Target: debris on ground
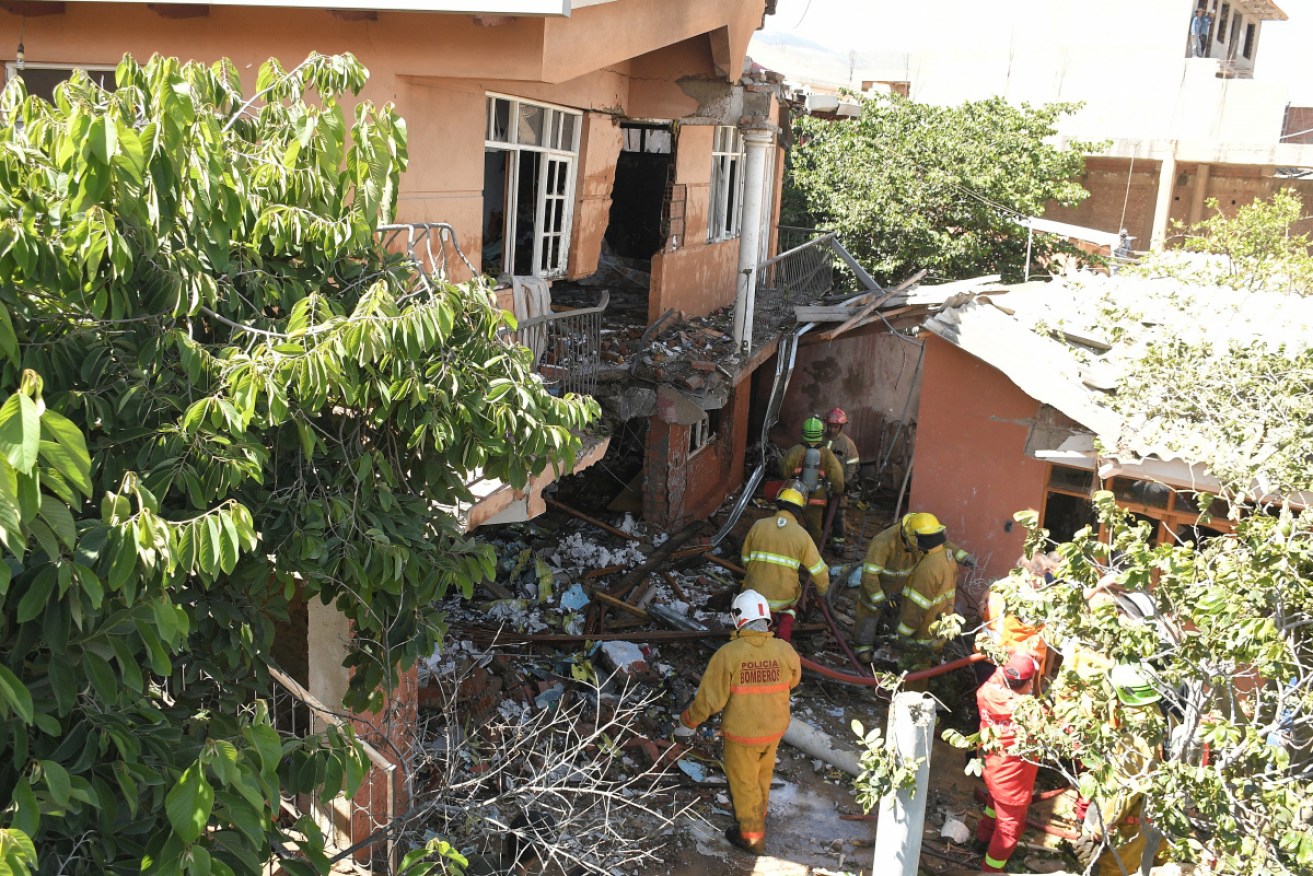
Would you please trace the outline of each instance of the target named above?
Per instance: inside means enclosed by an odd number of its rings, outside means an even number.
[[[710,520],[703,531],[669,534],[653,530],[632,515],[585,515],[551,499],[552,512],[531,522],[482,528],[477,535],[496,551],[497,580],[467,600],[452,596],[443,605],[450,630],[442,649],[420,663],[423,778],[416,794],[427,830],[450,839],[462,850],[484,851],[502,826],[528,806],[547,809],[558,828],[553,852],[563,872],[689,876],[711,872],[747,874],[746,859],[720,835],[733,816],[716,740],[697,735],[692,745],[675,744],[670,736],[680,710],[691,700],[712,649],[728,636],[727,608],[739,585],[737,546],[755,518],[771,511],[770,503],[754,503],[718,550],[709,550]],[[839,817],[860,812],[850,776],[801,751],[782,745],[778,751],[767,849],[793,862],[778,873],[869,873],[873,822]],[[793,716],[844,743],[852,738],[851,724],[884,725],[884,704],[871,688],[855,688],[809,674],[794,696]],[[849,555],[829,559],[840,572],[832,604],[846,634],[859,590],[846,586],[866,541],[888,522],[863,508],[850,516],[860,536],[849,540]],[[942,854],[966,861],[971,855],[960,838],[974,826],[970,779],[961,776],[962,798],[942,802],[954,808],[929,834],[951,841]],[[814,612],[795,625],[794,643],[800,653],[827,666],[849,668],[833,636]],[[961,754],[947,749],[937,768],[961,775]],[[951,710],[965,699],[960,690],[938,691]],[[887,667],[896,670],[896,656],[886,645]]]

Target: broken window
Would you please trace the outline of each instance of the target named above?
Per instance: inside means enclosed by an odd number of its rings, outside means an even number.
[[[581,117],[578,111],[496,95],[488,95],[485,139],[483,258],[483,271],[496,275],[519,275],[551,278],[564,275],[567,263]]]
[[[720,428],[721,410],[716,409],[706,412],[702,418],[690,426],[690,438],[689,453],[690,457],[703,448],[713,443],[717,440]]]
[[[1090,500],[1096,483],[1093,471],[1058,465],[1051,465],[1043,517],[1040,525],[1050,531],[1050,538],[1060,542],[1069,541],[1077,531],[1088,525],[1097,525],[1097,518]]]
[[[714,134],[713,144],[708,237],[709,241],[722,240],[738,236],[741,230],[741,210],[743,190],[742,172],[744,161],[744,147],[742,134],[737,128],[729,126],[716,126]]]
[[[611,205],[605,239],[612,253],[622,258],[642,260],[649,263],[653,255],[663,248],[668,236],[682,233],[682,224],[678,231],[672,228],[670,203],[674,189],[674,125],[668,122],[625,122],[621,124],[622,140],[621,152],[617,160]]]
[[[113,67],[84,65],[58,65],[34,63],[25,63],[21,71],[16,63],[11,62],[6,65],[6,82],[21,75],[28,94],[39,97],[53,103],[55,87],[71,77],[75,69],[80,69],[86,72],[95,83],[107,91],[116,91],[115,71]]]

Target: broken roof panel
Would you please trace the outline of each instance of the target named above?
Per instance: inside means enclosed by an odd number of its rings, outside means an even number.
[[[1030,283],[975,297],[965,302],[950,301],[924,324],[924,328],[1001,371],[1028,395],[1063,412],[1098,436],[1103,458],[1125,465],[1151,459],[1182,464],[1155,472],[1165,480],[1207,488],[1217,483],[1204,475],[1198,463],[1241,454],[1258,466],[1270,447],[1216,448],[1215,437],[1189,422],[1157,416],[1151,405],[1127,417],[1113,408],[1115,396],[1146,356],[1168,344],[1208,345],[1220,364],[1237,347],[1295,355],[1313,345],[1313,300],[1279,293],[1190,284],[1177,279],[1080,274],[1046,283]],[[1162,394],[1176,391],[1166,379],[1161,387],[1150,387]]]

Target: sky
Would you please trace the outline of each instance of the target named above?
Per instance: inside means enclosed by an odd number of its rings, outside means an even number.
[[[776,15],[766,17],[766,33],[790,33],[823,45],[843,55],[853,50],[862,52],[911,50],[934,37],[934,29],[952,25],[954,6],[979,10],[982,0],[806,0],[778,0]],[[1285,80],[1290,90],[1291,102],[1298,105],[1313,105],[1313,19],[1313,0],[1276,0],[1290,20],[1283,22],[1267,22],[1263,25],[1255,75],[1257,79]],[[1003,11],[1010,0],[984,0],[998,10]],[[945,12],[927,17],[924,8],[932,4]],[[1097,11],[1098,2],[1089,5]],[[1180,4],[1188,10],[1190,3]]]

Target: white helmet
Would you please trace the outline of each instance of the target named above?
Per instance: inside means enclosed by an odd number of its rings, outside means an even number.
[[[757,620],[770,620],[771,616],[768,602],[761,594],[754,590],[749,589],[741,592],[733,601],[731,609],[731,614],[736,629],[741,629],[747,624]]]

